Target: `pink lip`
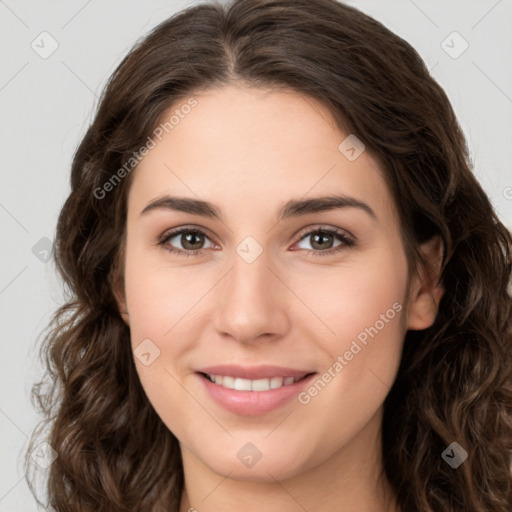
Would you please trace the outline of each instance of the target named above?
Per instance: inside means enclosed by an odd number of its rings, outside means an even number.
[[[197,374],[211,398],[219,405],[233,413],[246,416],[255,416],[267,413],[280,407],[298,395],[302,389],[308,385],[313,377],[314,373],[273,366],[266,366],[247,368],[230,365],[220,365],[202,369]],[[223,387],[208,380],[202,373],[207,373],[211,375],[224,375],[255,380],[261,378],[268,378],[276,376],[287,377],[305,377],[295,383],[266,391],[240,391]]]
[[[314,371],[312,370],[300,370],[272,365],[263,365],[248,367],[244,367],[236,365],[224,364],[211,366],[199,369],[198,372],[205,373],[211,375],[218,375],[229,376],[253,380],[275,377],[302,377]]]

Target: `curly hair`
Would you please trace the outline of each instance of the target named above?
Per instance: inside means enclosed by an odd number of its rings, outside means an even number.
[[[33,434],[31,448],[43,434],[59,456],[47,471],[48,504],[59,512],[104,512],[178,510],[184,479],[179,443],[152,408],[141,386],[130,349],[130,331],[119,314],[112,288],[121,278],[128,193],[133,173],[127,171],[104,199],[98,192],[146,141],[167,109],[199,91],[236,82],[258,87],[275,87],[296,91],[325,104],[344,133],[356,133],[380,164],[397,207],[409,268],[428,264],[422,260],[419,245],[438,234],[444,246],[440,281],[445,289],[434,325],[423,331],[407,331],[398,375],[385,401],[382,431],[384,470],[402,510],[409,512],[509,512],[512,501],[512,299],[510,293],[512,265],[512,239],[474,176],[466,141],[444,90],[433,80],[419,54],[406,42],[363,12],[333,0],[236,0],[226,5],[211,3],[189,7],[160,24],[134,46],[113,73],[104,89],[94,118],[74,156],[71,171],[71,191],[61,211],[55,236],[54,259],[67,291],[67,302],[54,313],[40,350],[48,371],[44,380],[33,386],[33,399],[45,417]],[[468,459],[455,471],[440,455],[454,440],[468,452]]]

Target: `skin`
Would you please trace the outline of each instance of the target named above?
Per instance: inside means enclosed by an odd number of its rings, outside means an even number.
[[[129,195],[124,266],[124,285],[115,290],[121,314],[130,327],[133,350],[148,337],[161,353],[148,367],[134,358],[142,385],[155,410],[180,442],[186,483],[180,512],[193,508],[200,512],[233,511],[397,511],[387,479],[380,479],[382,404],[395,378],[407,329],[424,329],[433,324],[442,290],[421,272],[409,279],[398,217],[377,161],[366,150],[352,163],[337,148],[347,135],[339,130],[329,112],[311,98],[292,91],[275,91],[230,85],[193,94],[199,104],[152,149],[136,169]],[[397,303],[403,307],[324,388],[305,405],[295,398],[280,408],[260,416],[239,416],[213,402],[195,372],[200,367],[218,363],[272,364],[324,372],[349,349],[353,340]],[[286,200],[324,196],[343,193],[366,203],[375,212],[376,220],[361,208],[350,207],[305,215],[276,222],[279,209]],[[166,194],[212,201],[222,212],[224,222],[192,214],[161,209],[140,215],[148,203]],[[183,226],[201,229],[206,235],[197,256],[176,255],[157,244],[160,237],[171,229]],[[356,242],[329,256],[314,255],[341,244],[335,235],[318,249],[312,235],[301,234],[320,226],[342,230]],[[237,246],[251,235],[263,250],[260,256],[250,264],[236,253]],[[236,453],[249,441],[262,453],[262,458],[250,469],[240,462]],[[190,252],[183,236],[176,236],[166,244]],[[427,257],[440,257],[438,242],[422,247]]]

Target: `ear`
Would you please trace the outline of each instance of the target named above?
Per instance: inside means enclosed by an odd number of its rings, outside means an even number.
[[[129,325],[129,316],[126,303],[124,289],[116,286],[113,290],[113,292],[118,308],[120,314],[123,320],[128,327]]]
[[[421,265],[417,273],[411,280],[409,292],[410,293],[407,314],[407,329],[412,330],[422,330],[431,326],[434,322],[437,315],[439,303],[444,293],[444,289],[439,281],[443,254],[443,244],[440,236],[435,236],[427,242],[422,245],[420,249],[427,263],[426,266]]]
[[[110,284],[117,306],[119,312],[125,324],[129,326],[129,317],[126,300],[126,296],[124,286],[124,273],[121,267],[123,266],[123,259],[124,251],[121,251],[121,253],[115,264],[111,274]]]

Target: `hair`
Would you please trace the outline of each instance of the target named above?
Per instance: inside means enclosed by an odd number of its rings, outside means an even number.
[[[191,6],[161,23],[135,45],[112,74],[102,94],[94,118],[75,153],[71,169],[71,190],[58,219],[53,256],[66,290],[67,300],[53,315],[40,350],[47,373],[33,388],[33,399],[44,418],[33,433],[32,447],[43,432],[59,457],[48,469],[46,489],[49,504],[57,512],[178,510],[184,479],[179,443],[153,409],[139,381],[130,347],[130,332],[119,313],[113,289],[121,281],[128,194],[133,172],[117,180],[106,199],[97,194],[146,142],[166,111],[200,91],[235,83],[250,87],[285,89],[303,94],[326,106],[344,133],[355,133],[380,164],[397,208],[409,269],[424,265],[420,245],[437,235],[443,242],[443,255],[439,281],[445,289],[434,325],[422,331],[407,331],[397,379],[385,400],[382,433],[383,472],[393,487],[400,509],[409,512],[507,512],[512,502],[512,330],[511,305],[512,239],[474,176],[466,141],[444,90],[434,81],[416,50],[377,21],[354,8],[332,0],[238,0],[226,5],[214,3]],[[468,457],[458,469],[451,468],[440,455],[454,440],[468,452]]]

